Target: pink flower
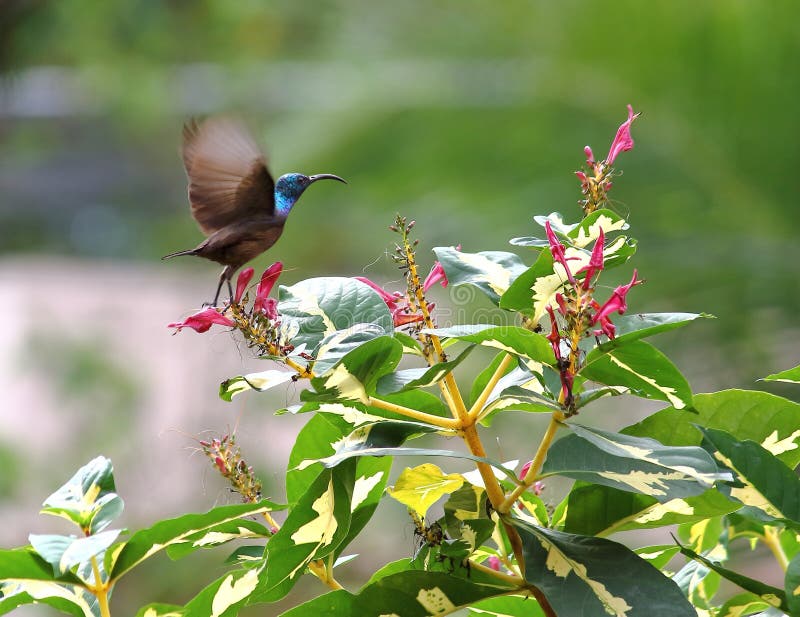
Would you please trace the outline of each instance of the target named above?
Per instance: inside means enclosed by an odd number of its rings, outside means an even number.
[[[234,302],[238,304],[239,303],[248,284],[252,278],[255,270],[251,267],[248,267],[240,272],[237,281],[236,292],[234,298]]]
[[[547,236],[551,251],[554,261],[559,263],[564,267],[569,281],[573,284],[575,283],[574,277],[567,263],[567,260],[565,256],[565,248],[558,239],[552,229],[549,221],[545,221],[545,227]]]
[[[355,279],[360,281],[370,287],[378,293],[390,309],[395,308],[402,297],[400,293],[391,294],[381,287],[366,277],[355,277]]]
[[[628,108],[628,119],[620,126],[612,143],[608,154],[605,160],[606,165],[611,166],[620,152],[632,150],[634,143],[630,131],[632,122],[639,116],[639,112],[635,114],[631,105],[629,103]]]
[[[634,270],[630,284],[619,286],[613,291],[611,297],[599,308],[595,307],[597,312],[592,319],[592,326],[600,323],[601,328],[600,332],[604,333],[612,340],[615,334],[615,328],[610,319],[610,315],[615,312],[622,314],[627,310],[626,295],[632,287],[643,282],[637,279],[637,271]]]
[[[603,247],[604,249],[604,232],[601,227],[599,236],[596,241],[590,258],[589,264],[577,272],[579,273],[585,271],[586,273],[583,285],[583,290],[588,290],[591,284],[591,280],[598,272],[602,271],[604,264]]]
[[[442,288],[446,288],[449,283],[444,270],[440,262],[437,261],[426,278],[423,284],[423,291],[427,292],[429,288],[437,283],[441,283]]]
[[[595,161],[593,153],[591,148],[588,145],[584,147],[584,152],[586,156],[586,160],[587,164],[589,167],[593,167],[595,163]]]
[[[520,480],[524,480],[524,479],[528,472],[531,466],[532,462],[533,461],[528,461],[522,468],[520,471],[519,476]]]
[[[233,321],[221,313],[215,307],[208,307],[186,318],[183,322],[168,324],[168,327],[176,328],[176,333],[186,327],[194,329],[197,333],[203,333],[209,330],[213,324],[217,324],[232,327],[236,325]]]
[[[278,318],[277,307],[277,301],[268,297],[275,283],[282,272],[282,262],[274,262],[262,275],[256,290],[256,296],[253,307],[253,313],[264,312],[270,320]]]
[[[501,566],[500,559],[496,556],[491,554],[487,560],[488,566],[492,569],[496,571],[500,571],[500,564]]]

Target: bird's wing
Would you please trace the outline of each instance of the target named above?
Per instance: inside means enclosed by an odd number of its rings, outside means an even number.
[[[274,211],[274,182],[267,168],[264,156],[247,130],[239,123],[228,118],[211,118],[200,124],[193,120],[185,124],[183,132],[183,159],[189,182],[188,192],[193,216],[204,233],[208,235],[232,223],[252,215],[272,215]]]

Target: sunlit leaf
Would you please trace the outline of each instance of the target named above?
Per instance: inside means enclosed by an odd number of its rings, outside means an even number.
[[[624,546],[606,539],[569,534],[539,527],[514,519],[513,523],[522,538],[525,561],[525,579],[544,593],[557,615],[580,615],[584,617],[605,617],[612,615],[619,617],[696,617],[696,612],[673,582],[646,561]]]
[[[679,551],[679,547],[674,545],[657,545],[638,548],[634,550],[637,555],[648,562],[652,565],[660,570],[664,568]]]
[[[468,357],[474,347],[470,346],[465,349],[453,360],[437,363],[430,367],[407,369],[387,374],[380,378],[377,383],[377,393],[382,396],[388,394],[419,388],[428,387],[434,385],[443,379]]]
[[[67,536],[48,534],[29,534],[29,542],[38,554],[52,565],[56,574],[62,574],[78,564],[87,563],[93,557],[98,556],[114,543],[122,530],[110,530],[84,537]]]
[[[693,407],[696,413],[669,408],[659,411],[642,421],[623,430],[627,434],[651,437],[667,445],[700,445],[703,436],[697,426],[719,429],[729,433],[738,439],[756,441],[791,468],[795,468],[800,462],[800,404],[765,392],[733,389],[709,394],[698,394],[693,397]]]
[[[182,606],[176,605],[160,603],[153,603],[143,607],[136,612],[136,617],[184,617],[185,614]]]
[[[758,597],[756,594],[745,592],[736,595],[728,599],[717,611],[716,617],[744,617],[756,614],[772,608],[772,605]]]
[[[500,308],[516,311],[528,316],[533,317],[536,311],[534,307],[534,286],[538,280],[542,278],[542,282],[537,286],[536,293],[540,301],[544,298],[554,296],[556,290],[561,288],[561,281],[554,281],[552,286],[548,286],[547,293],[542,287],[545,277],[553,276],[553,258],[548,248],[541,251],[535,263],[519,275],[500,298],[499,304]]]
[[[485,324],[475,325],[464,325],[423,331],[440,337],[456,339],[502,350],[540,364],[553,364],[555,360],[550,344],[544,336],[517,326],[494,326]]]
[[[383,336],[366,342],[347,354],[324,374],[310,381],[316,392],[304,391],[300,397],[304,400],[332,401],[341,400],[354,400],[368,405],[370,395],[374,394],[379,378],[393,371],[402,356],[402,345],[393,337]]]
[[[651,399],[667,401],[677,409],[692,407],[692,392],[685,378],[669,359],[654,347],[643,341],[632,341],[618,348],[605,352],[597,347],[587,355],[585,364],[580,373],[583,377],[606,385],[625,386],[638,396]]]
[[[171,559],[179,559],[200,549],[213,548],[234,540],[238,540],[269,537],[270,533],[266,526],[266,521],[262,518],[260,522],[246,519],[241,519],[234,521],[229,521],[185,537],[182,541],[170,544],[167,548],[167,553]]]
[[[505,596],[492,598],[478,602],[471,606],[468,611],[467,617],[546,617],[540,605],[528,596]]]
[[[792,383],[800,383],[800,366],[796,366],[796,367],[770,375],[764,378],[764,381],[778,381]]]
[[[122,500],[115,492],[112,461],[102,456],[98,456],[78,470],[70,480],[45,500],[41,513],[62,517],[72,521],[86,533],[96,533],[102,530],[122,512],[124,505]]]
[[[333,552],[347,535],[352,513],[351,509],[356,461],[351,461],[332,469],[326,469],[319,475],[290,512],[282,527],[270,540],[266,548],[266,568],[259,582],[254,601],[275,600],[287,593],[312,560],[322,558]],[[276,598],[276,589],[281,589]]]
[[[224,400],[230,402],[234,396],[251,389],[260,392],[265,391],[292,380],[297,374],[293,371],[271,369],[265,371],[233,377],[224,381],[220,385],[219,396]]]
[[[615,317],[613,321],[616,328],[616,334],[615,338],[599,345],[600,350],[605,351],[624,345],[628,343],[688,325],[693,321],[702,318],[709,318],[713,316],[703,313],[699,314],[689,313],[649,313],[645,314],[634,314]]]
[[[374,324],[390,335],[394,329],[391,313],[382,298],[369,286],[355,279],[334,277],[309,278],[289,287],[280,286],[278,310],[283,322],[291,323],[297,332],[290,342],[296,347],[306,345],[308,349],[314,350],[326,337],[339,331],[346,330],[357,324]]]
[[[468,253],[457,250],[453,247],[438,247],[433,249],[437,258],[444,268],[449,284],[453,286],[468,284],[476,287],[484,293],[496,304],[517,276],[525,271],[526,267],[518,256],[512,253],[497,251],[488,251],[476,253]]]
[[[253,504],[240,504],[220,506],[202,514],[190,514],[161,521],[148,528],[136,532],[125,542],[114,563],[110,577],[114,581],[147,558],[173,544],[184,542],[188,538],[228,522],[263,512],[279,510],[285,507],[266,500]]]
[[[388,494],[395,499],[417,513],[423,519],[431,505],[444,495],[452,493],[463,485],[465,479],[459,474],[444,474],[440,468],[430,463],[426,463],[413,468],[406,468],[395,481],[395,485],[387,490]]]

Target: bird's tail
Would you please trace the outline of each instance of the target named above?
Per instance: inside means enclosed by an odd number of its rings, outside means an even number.
[[[196,249],[187,249],[189,250],[184,250],[176,252],[166,255],[161,258],[163,260],[169,259],[177,256],[192,255],[196,254]]]

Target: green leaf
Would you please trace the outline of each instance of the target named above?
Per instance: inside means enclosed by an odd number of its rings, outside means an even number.
[[[439,614],[449,614],[459,607],[467,606],[485,598],[499,595],[508,591],[507,587],[483,585],[441,572],[405,571],[385,576],[366,586],[356,595],[343,590],[333,592],[323,595],[283,613],[281,617],[338,617],[396,615],[404,617],[426,617]]]
[[[269,530],[262,524],[253,520],[239,519],[234,521],[227,521],[219,525],[206,529],[185,537],[182,541],[170,544],[167,548],[167,554],[171,559],[176,560],[184,557],[200,549],[213,548],[234,540],[261,538],[266,538],[270,536]]]
[[[334,552],[348,533],[351,519],[352,492],[355,481],[355,460],[332,469],[327,469],[322,472],[290,512],[282,527],[270,540],[266,548],[266,569],[258,585],[258,590],[252,601],[276,600],[288,592],[312,560],[322,558]]]
[[[545,614],[539,604],[534,601],[529,597],[525,596],[506,596],[487,599],[474,604],[469,609],[467,617],[545,617]]]
[[[708,568],[704,564],[689,560],[672,578],[694,606],[700,609],[707,610],[711,608],[714,596],[718,590],[721,579],[719,574]]]
[[[68,519],[80,527],[85,534],[93,534],[103,530],[115,518],[122,512],[124,505],[123,501],[115,492],[112,461],[102,456],[98,456],[78,470],[70,480],[45,500],[41,513],[57,516]]]
[[[203,532],[210,532],[221,524],[264,512],[279,510],[285,507],[266,500],[253,504],[240,504],[221,506],[200,514],[190,514],[161,521],[148,528],[136,532],[123,545],[111,570],[110,579],[115,581],[147,558],[171,545],[183,542],[190,537],[198,537]]]
[[[382,299],[372,288],[358,280],[350,278],[327,277],[306,279],[290,287],[280,286],[278,310],[286,327],[297,332],[290,340],[295,347],[306,345],[308,349],[315,349],[324,338],[337,332],[351,328],[356,324],[374,324],[390,335],[394,330],[393,322],[390,311]]]
[[[305,400],[316,400],[325,401],[350,400],[368,404],[370,395],[374,394],[379,378],[393,371],[402,357],[402,346],[397,339],[387,336],[383,336],[364,343],[347,354],[323,375],[312,379],[311,384],[317,392],[303,391],[301,398]]]
[[[253,569],[248,569],[228,572],[206,587],[183,607],[180,617],[235,617],[241,608],[247,604],[252,594],[256,591],[259,580],[259,570]]]
[[[469,346],[458,355],[455,359],[444,362],[437,363],[429,367],[406,369],[385,375],[378,380],[377,387],[377,393],[382,396],[393,393],[432,386],[442,380],[460,364],[464,361],[474,348],[474,346]]]
[[[512,253],[496,251],[490,251],[475,253],[467,253],[457,250],[453,247],[438,247],[433,249],[437,258],[444,268],[449,284],[453,286],[468,284],[476,287],[488,296],[493,303],[497,304],[500,298],[507,290],[515,278],[527,269],[518,256]]]
[[[546,285],[549,280],[544,278],[553,275],[553,258],[548,248],[541,251],[535,263],[517,277],[500,299],[499,304],[500,308],[516,311],[528,316],[538,315],[537,321],[544,313],[546,301],[550,299],[561,286],[558,281],[553,281],[552,285]],[[539,279],[543,280],[537,287],[537,307],[534,306],[534,287]]]
[[[245,375],[233,377],[224,381],[220,385],[219,396],[224,400],[230,402],[234,396],[251,389],[259,392],[263,392],[282,384],[291,381],[296,375],[295,371],[278,370],[273,369],[260,372]]]
[[[361,323],[346,329],[335,332],[326,336],[320,343],[316,352],[316,359],[313,365],[313,370],[319,375],[323,374],[333,366],[343,357],[364,343],[384,335],[391,335],[400,340],[396,335],[377,324],[367,323]]]
[[[694,395],[692,406],[696,413],[669,408],[659,411],[642,421],[623,430],[627,434],[651,437],[667,445],[700,445],[703,435],[695,425],[726,431],[738,439],[756,441],[791,468],[795,468],[800,462],[800,404],[765,392],[741,390],[727,390],[714,393]]]
[[[787,604],[791,614],[795,615],[800,614],[800,556],[795,556],[789,563],[785,573],[785,582],[784,584]]]
[[[598,349],[605,351],[616,348],[631,342],[685,326],[700,318],[712,318],[713,316],[703,313],[699,314],[687,313],[650,313],[627,315],[615,318],[616,334],[615,338],[601,344]]]
[[[451,338],[503,350],[539,364],[554,365],[555,359],[550,344],[544,336],[517,326],[494,326],[486,324],[466,325],[430,330],[423,330],[423,332],[445,338]],[[534,369],[529,364],[529,368]]]
[[[720,607],[716,613],[716,617],[743,617],[755,614],[773,608],[770,604],[761,599],[757,595],[747,592],[736,595],[730,598]]]
[[[443,495],[452,493],[463,485],[465,479],[459,474],[455,473],[445,475],[439,467],[430,463],[426,463],[416,467],[404,469],[396,480],[395,485],[386,491],[389,495],[415,512],[423,519],[429,508]]]
[[[780,381],[790,383],[800,383],[800,366],[796,366],[796,367],[770,375],[764,378],[764,381]]]
[[[676,524],[696,522],[735,511],[742,506],[737,502],[730,500],[715,489],[708,490],[698,495],[672,499],[663,503],[651,496],[629,492],[603,485],[577,483],[568,496],[567,516],[564,530],[571,533],[605,536],[620,531],[655,528]]]
[[[690,408],[692,404],[692,394],[688,382],[668,358],[654,347],[642,341],[633,341],[623,346],[606,352],[598,348],[591,351],[587,356],[585,365],[579,374],[585,378],[607,385],[626,386],[633,393],[644,398],[667,401],[677,409]]]
[[[728,580],[734,583],[743,589],[752,593],[761,598],[774,607],[779,607],[783,610],[789,610],[786,601],[786,596],[783,590],[766,584],[760,581],[750,578],[728,569],[684,546],[679,544],[681,553],[687,557],[698,562]]]
[[[51,565],[31,549],[22,548],[9,550],[0,550],[0,578],[3,595],[0,599],[0,615],[5,614],[24,604],[39,603],[47,604],[68,614],[80,617],[95,617],[92,608],[94,597],[85,590],[85,583],[73,573],[69,572],[56,576]]]
[[[661,571],[680,550],[678,546],[672,545],[657,545],[638,548],[634,550],[637,555]]]
[[[29,542],[39,555],[51,564],[56,575],[63,574],[76,565],[88,563],[92,557],[98,556],[114,543],[122,530],[111,530],[85,537],[81,537],[46,534],[41,535],[35,534],[29,534]]]
[[[364,457],[357,460],[351,505],[352,515],[347,535],[341,541],[335,552],[337,556],[356,538],[370,520],[378,506],[385,490],[391,469],[392,457]],[[337,559],[337,564],[341,561]]]
[[[737,479],[742,486],[732,486],[730,495],[746,505],[758,508],[773,517],[791,520],[800,523],[800,480],[795,473],[782,462],[757,443],[749,440],[738,441],[728,433],[716,429],[704,428],[703,433],[716,450],[714,457],[736,473]]]
[[[729,477],[719,472],[713,458],[700,447],[678,447],[666,446],[652,439],[635,437],[593,429],[576,424],[567,424],[573,434],[556,441],[550,449],[542,471],[541,477],[556,474],[652,496],[661,502],[700,494],[712,486],[715,481]]]
[[[160,603],[152,603],[143,607],[136,612],[136,617],[184,617],[185,613],[183,607],[176,605]]]
[[[660,617],[696,617],[696,612],[673,582],[646,561],[624,546],[606,539],[575,535],[534,526],[514,518],[512,522],[522,538],[525,563],[525,579],[544,593],[556,614],[565,616],[602,617],[613,615],[620,617],[640,617],[656,615]]]
[[[501,351],[495,355],[493,359],[478,375],[474,380],[470,390],[470,398],[469,396],[470,405],[474,403],[482,392],[496,371],[500,364],[506,358],[506,352]],[[516,368],[513,363],[505,369],[504,375]]]

